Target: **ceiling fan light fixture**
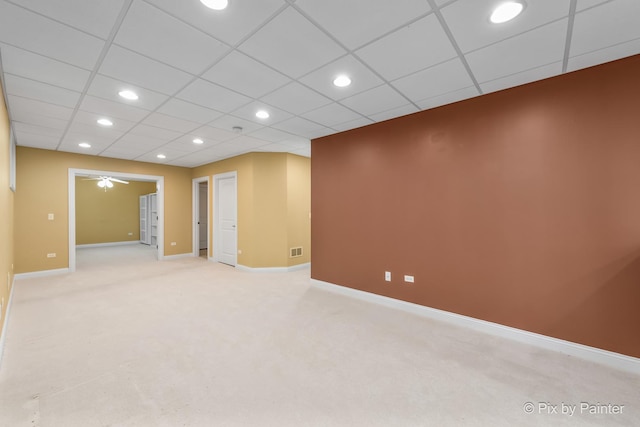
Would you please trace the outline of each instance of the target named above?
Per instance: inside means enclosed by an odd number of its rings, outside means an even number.
[[[490,22],[497,24],[508,22],[516,17],[521,13],[524,8],[524,4],[519,1],[508,1],[501,4],[494,9],[490,17]]]
[[[104,180],[99,180],[97,184],[100,188],[104,188],[106,186],[106,182],[108,181]]]
[[[216,10],[224,10],[228,5],[228,0],[200,0],[202,4],[211,9]]]

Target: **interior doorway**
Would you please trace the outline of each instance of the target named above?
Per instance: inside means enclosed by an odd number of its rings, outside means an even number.
[[[157,260],[162,260],[164,256],[164,176],[158,176],[137,174],[118,172],[97,170],[77,169],[69,168],[68,173],[68,211],[69,225],[68,223],[69,272],[76,272],[76,177],[98,176],[101,177],[105,176],[122,180],[155,182],[156,186],[157,200],[157,246],[154,251],[156,255]]]
[[[193,214],[193,255],[207,259],[209,258],[210,239],[209,238],[209,177],[193,178],[193,206],[192,210]]]

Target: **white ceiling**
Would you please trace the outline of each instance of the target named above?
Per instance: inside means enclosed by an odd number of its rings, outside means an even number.
[[[499,0],[233,0],[225,11],[208,10],[197,0],[0,0],[0,48],[2,77],[17,145],[189,167],[193,167],[252,151],[289,152],[310,157],[310,139],[323,136],[496,91],[640,53],[640,0],[526,0],[525,11],[512,22],[494,26],[487,18]],[[353,82],[348,88],[336,88],[331,82],[338,73],[350,74]],[[140,100],[126,101],[116,94],[124,88],[137,90]],[[101,116],[110,118],[115,126],[105,129],[95,123]],[[268,110],[272,116],[263,121],[254,116],[258,109]],[[191,143],[196,136],[206,141],[202,146]],[[91,149],[79,148],[79,142],[90,142]],[[236,125],[244,128],[240,134],[232,131]]]

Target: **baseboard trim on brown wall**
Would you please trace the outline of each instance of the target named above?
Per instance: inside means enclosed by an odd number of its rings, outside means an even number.
[[[535,333],[437,309],[379,295],[311,278],[311,283],[314,287],[365,301],[400,310],[435,320],[449,323],[481,332],[561,353],[604,365],[616,369],[640,375],[640,359],[633,357]]]
[[[63,268],[59,269],[45,270],[30,272],[14,274],[14,280],[24,279],[28,278],[43,277],[54,275],[65,274],[70,272],[69,268]]]
[[[4,321],[2,329],[0,332],[0,368],[1,368],[6,337],[10,315],[10,311],[12,304],[13,297],[14,291],[15,277],[14,275],[11,285],[9,293],[9,297],[6,308]]]

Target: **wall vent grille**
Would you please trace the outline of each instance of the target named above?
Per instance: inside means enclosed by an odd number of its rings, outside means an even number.
[[[290,248],[290,258],[299,257],[303,255],[303,248],[301,247],[296,247],[294,248]]]

